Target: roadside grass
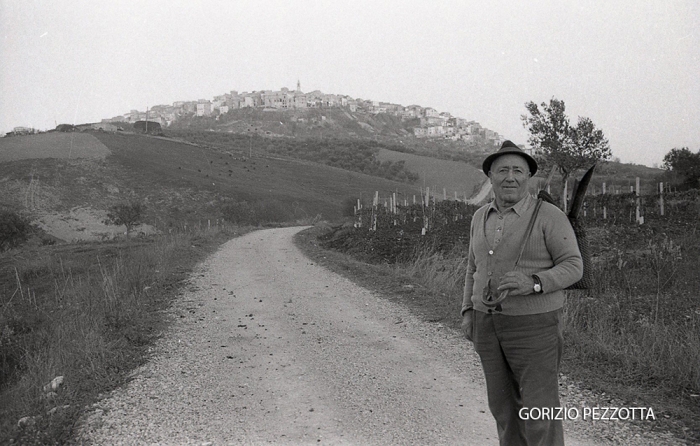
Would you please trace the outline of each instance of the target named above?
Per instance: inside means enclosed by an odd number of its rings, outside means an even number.
[[[596,262],[597,285],[594,290],[568,292],[566,311],[565,357],[562,366],[565,375],[630,407],[653,407],[658,420],[657,425],[692,443],[700,441],[700,305],[698,267],[700,263],[700,246],[694,230],[675,236],[673,240],[664,234],[638,234],[637,238],[624,237],[608,228],[598,232],[600,236],[595,252],[606,252]],[[402,303],[430,322],[440,321],[455,330],[459,329],[464,276],[466,271],[466,253],[459,248],[441,254],[430,250],[417,253],[411,261],[391,265],[365,263],[339,252],[324,249],[316,239],[330,230],[315,228],[299,234],[298,244],[306,254],[333,271],[349,276],[359,284],[387,295],[391,300]]]
[[[694,228],[671,236],[665,233],[641,234],[643,240],[627,239],[611,234],[599,241],[608,245],[608,252],[595,263],[596,285],[594,289],[571,294],[567,302],[566,364],[567,374],[609,394],[619,395],[624,401],[653,407],[657,415],[671,424],[675,433],[693,444],[700,441],[700,301],[699,288],[700,244]]]
[[[0,444],[62,444],[69,442],[83,409],[107,392],[128,381],[130,372],[148,358],[149,347],[161,334],[167,324],[166,311],[195,265],[228,239],[250,231],[252,227],[228,227],[128,240],[48,246],[11,250],[0,255],[0,429]],[[64,376],[63,384],[51,394],[42,388],[58,376]]]

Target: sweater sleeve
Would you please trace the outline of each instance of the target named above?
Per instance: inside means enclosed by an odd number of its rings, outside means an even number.
[[[541,281],[544,293],[548,293],[564,289],[580,280],[583,275],[583,262],[573,229],[565,214],[555,206],[548,203],[543,203],[542,208],[547,218],[542,219],[543,230],[545,243],[554,263],[553,267],[537,274]]]
[[[472,298],[474,281],[473,276],[476,270],[473,239],[474,233],[474,222],[478,219],[475,213],[470,226],[470,238],[467,263],[467,267],[461,312],[462,317],[466,311],[470,310],[473,306],[471,298]]]

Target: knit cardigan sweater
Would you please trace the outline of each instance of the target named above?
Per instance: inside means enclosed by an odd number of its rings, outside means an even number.
[[[542,313],[559,309],[563,306],[565,297],[563,289],[577,282],[583,276],[583,263],[573,230],[565,214],[557,207],[547,202],[543,202],[517,268],[528,276],[536,274],[541,280],[543,293],[514,296],[510,296],[502,302],[502,315],[522,315]],[[493,249],[485,232],[486,219],[490,203],[476,210],[471,223],[470,240],[467,269],[462,306],[462,314],[471,309],[488,313],[490,309],[481,303],[481,298],[488,284],[495,299],[500,294],[497,290],[502,275],[513,270],[529,222],[534,212],[536,200],[528,195],[524,200],[521,213],[509,227],[497,247]]]

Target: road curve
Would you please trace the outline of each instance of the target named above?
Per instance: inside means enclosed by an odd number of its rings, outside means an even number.
[[[292,236],[302,228],[282,228],[254,232],[228,242],[198,268],[171,313],[175,322],[154,348],[152,360],[134,373],[132,382],[95,404],[84,420],[80,440],[92,444],[336,444],[358,445],[497,444],[496,428],[487,407],[482,373],[471,347],[453,331],[436,324],[422,323],[406,310],[313,263],[293,245]],[[567,444],[585,444],[573,438]]]

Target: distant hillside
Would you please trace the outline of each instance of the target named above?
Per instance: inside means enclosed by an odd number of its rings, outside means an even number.
[[[31,158],[0,162],[0,206],[25,212],[37,219],[50,214],[65,223],[75,218],[75,209],[88,209],[93,216],[120,202],[132,199],[143,201],[147,204],[146,223],[162,230],[169,227],[196,224],[223,218],[226,207],[243,201],[269,207],[289,221],[314,217],[319,214],[325,219],[336,219],[346,212],[350,202],[359,198],[370,199],[377,190],[383,198],[396,191],[403,198],[420,192],[415,186],[309,162],[254,154],[252,160],[242,154],[248,146],[231,146],[227,150],[203,147],[162,138],[120,133],[93,132],[74,136],[95,141],[95,147],[105,148],[110,153],[103,159],[90,157],[90,153],[70,157],[70,151],[54,149],[71,134],[49,133],[31,141],[32,152],[55,153],[55,158]]]
[[[611,191],[615,188],[619,188],[628,191],[630,186],[635,186],[636,178],[639,176],[643,193],[648,194],[655,193],[658,189],[658,182],[666,170],[653,168],[642,165],[613,162],[608,162],[602,164],[598,167],[592,180],[592,187],[595,187],[596,193],[601,193],[602,185],[605,181],[607,190]]]
[[[343,108],[310,109],[296,110],[283,110],[252,108],[234,109],[217,116],[184,116],[177,119],[167,130],[203,130],[244,134],[256,133],[265,136],[284,136],[298,138],[324,138],[372,140],[401,145],[412,150],[427,146],[444,148],[456,152],[492,150],[493,144],[484,140],[477,140],[473,142],[457,142],[445,139],[419,139],[414,137],[413,128],[420,126],[420,118],[402,120],[399,116],[383,113],[378,114],[353,112]]]
[[[245,133],[250,130],[270,135],[299,137],[324,136],[347,137],[364,139],[378,136],[389,138],[413,137],[412,128],[415,122],[403,121],[398,117],[386,114],[353,113],[341,108],[295,110],[280,110],[253,108],[243,108],[230,111],[216,117],[194,116],[181,118],[173,122],[171,129],[191,129],[229,131],[237,133]]]
[[[376,154],[380,148],[392,148],[397,146],[381,143],[373,140],[325,138],[302,138],[261,136],[257,133],[250,133],[248,136],[236,133],[227,133],[191,130],[183,130],[179,131],[169,130],[168,135],[179,140],[186,141],[200,145],[224,150],[248,148],[241,151],[242,155],[266,155],[279,156],[320,163],[330,166],[396,181],[414,183],[419,179],[417,174],[405,168],[404,163],[377,159]]]
[[[454,193],[457,192],[458,198],[463,199],[465,195],[470,198],[475,191],[487,178],[479,169],[463,161],[447,160],[384,149],[380,149],[377,158],[382,161],[388,161],[397,162],[404,161],[406,169],[417,173],[419,177],[417,184],[422,187],[430,187],[432,191],[441,196],[445,188],[448,198],[454,198]]]

